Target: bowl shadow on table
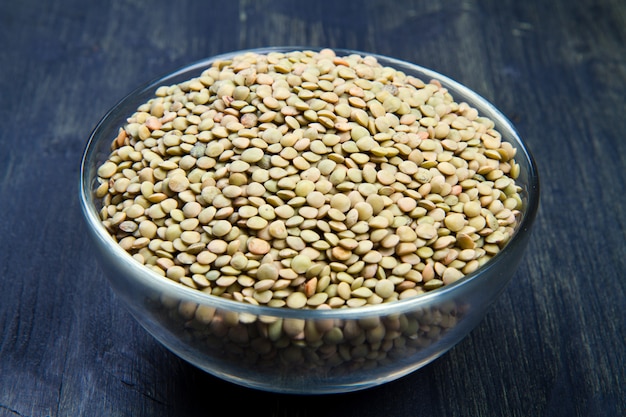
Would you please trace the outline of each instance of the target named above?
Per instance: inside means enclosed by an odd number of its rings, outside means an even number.
[[[510,389],[515,390],[512,379],[515,375],[524,377],[523,361],[512,363],[505,352],[498,348],[498,343],[486,354],[476,346],[477,340],[492,340],[497,333],[499,340],[508,339],[516,340],[518,331],[526,333],[523,329],[516,330],[513,315],[502,314],[510,309],[510,292],[505,290],[505,297],[494,306],[500,313],[492,312],[486,315],[485,320],[468,334],[466,338],[440,357],[419,369],[395,380],[370,388],[344,393],[304,395],[300,394],[283,394],[248,388],[221,379],[208,373],[180,358],[151,338],[147,332],[142,332],[145,337],[136,337],[131,347],[140,358],[141,367],[151,375],[134,375],[134,385],[125,383],[127,389],[132,389],[138,394],[133,402],[140,413],[146,411],[146,405],[153,410],[153,415],[174,415],[197,416],[220,415],[211,406],[216,401],[234,405],[238,413],[253,412],[257,416],[351,416],[411,415],[419,410],[419,415],[437,415],[449,407],[468,407],[467,401],[482,401],[479,394],[488,387],[496,397],[505,394]],[[489,381],[477,380],[485,366],[489,368]],[[473,384],[488,384],[466,392],[468,380],[473,380]],[[473,406],[484,410],[487,405],[474,402]],[[136,358],[132,364],[127,363],[129,369],[138,367]]]
[[[174,390],[179,394],[167,400],[168,405],[176,410],[182,410],[189,416],[206,416],[213,413],[207,411],[208,396],[227,404],[236,404],[237,412],[252,412],[257,416],[347,416],[357,414],[361,416],[373,416],[390,415],[402,408],[414,409],[405,395],[410,391],[412,399],[418,392],[420,397],[431,398],[436,395],[436,376],[450,367],[449,361],[453,360],[448,354],[416,371],[398,379],[373,387],[350,392],[327,394],[283,394],[248,388],[226,381],[207,373],[172,354],[171,360],[177,363],[178,371],[169,383],[175,385]],[[437,410],[428,408],[437,405],[436,400],[420,404],[420,413],[430,415]],[[161,349],[158,345],[154,349]]]
[[[529,365],[523,361],[510,361],[505,350],[499,353],[496,345],[489,356],[476,351],[475,340],[489,339],[495,333],[500,333],[501,338],[515,339],[514,320],[495,313],[487,316],[485,321],[471,332],[468,337],[438,359],[411,373],[392,381],[373,387],[351,392],[319,395],[283,394],[252,389],[226,381],[205,372],[181,359],[155,343],[152,348],[157,354],[165,357],[171,371],[175,371],[168,383],[170,392],[176,392],[174,396],[167,398],[165,393],[160,394],[169,410],[187,416],[225,415],[207,407],[218,399],[225,404],[233,404],[237,413],[252,413],[256,416],[278,416],[301,417],[307,416],[344,417],[356,415],[360,417],[394,415],[441,415],[447,409],[464,409],[468,411],[492,411],[496,415],[516,410],[537,411],[542,410],[549,415],[575,415],[583,409],[582,415],[619,415],[621,401],[613,395],[600,393],[565,404],[558,400],[571,391],[580,391],[580,387],[572,386],[564,374],[540,377],[525,375],[524,368]],[[514,379],[525,381],[523,385],[527,389],[536,383],[550,389],[533,398],[532,403],[524,403],[528,399],[515,392],[521,386],[516,386]],[[485,403],[481,394],[489,389],[491,398],[501,398],[495,403]],[[489,377],[485,379],[479,377],[487,365],[489,369]],[[467,390],[469,385],[479,385],[474,389]]]
[[[496,390],[493,395],[506,395],[505,387],[511,387],[511,373],[524,372],[515,368],[523,365],[507,361],[507,353],[494,348],[488,358],[476,350],[476,340],[493,340],[494,333],[499,333],[498,338],[515,338],[514,319],[507,315],[497,314],[492,310],[478,326],[471,331],[466,338],[436,359],[420,368],[397,379],[371,387],[349,392],[326,394],[284,394],[253,389],[223,380],[202,370],[155,344],[153,350],[162,350],[176,371],[169,383],[178,395],[166,401],[172,410],[182,410],[189,416],[222,415],[207,411],[208,396],[230,404],[236,404],[237,412],[252,412],[257,416],[307,416],[344,417],[355,415],[362,417],[392,415],[439,415],[450,407],[466,408],[482,388],[468,392],[468,380],[479,375],[485,366],[489,366],[491,384]],[[486,406],[479,397],[473,404],[479,410]],[[502,301],[493,306],[503,308]],[[480,381],[474,380],[473,384],[480,384]],[[504,390],[499,392],[498,386]]]

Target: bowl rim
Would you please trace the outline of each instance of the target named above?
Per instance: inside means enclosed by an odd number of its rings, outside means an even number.
[[[445,75],[417,64],[381,54],[351,49],[323,47],[297,46],[264,47],[236,50],[211,56],[194,61],[143,83],[124,96],[105,113],[92,130],[83,150],[79,172],[79,201],[84,218],[93,237],[106,246],[122,263],[136,271],[132,278],[139,278],[144,284],[180,298],[221,309],[263,316],[290,318],[358,318],[383,314],[393,314],[428,306],[441,299],[448,300],[453,293],[477,280],[486,272],[494,267],[512,251],[525,234],[529,234],[539,208],[540,184],[536,161],[512,122],[488,100],[468,87]],[[130,104],[137,96],[155,91],[160,86],[172,84],[167,82],[187,73],[190,78],[196,77],[191,73],[206,69],[215,61],[229,59],[237,55],[248,53],[268,54],[273,52],[312,51],[317,52],[328,48],[340,56],[355,54],[376,58],[381,65],[390,66],[399,71],[409,68],[438,81],[446,88],[450,88],[471,99],[466,101],[474,108],[479,103],[483,114],[486,109],[500,132],[506,131],[516,142],[516,161],[522,155],[528,166],[528,186],[525,190],[527,198],[522,218],[509,242],[492,258],[479,268],[455,282],[413,297],[379,304],[335,309],[296,309],[250,304],[202,292],[171,280],[149,269],[136,260],[115,241],[102,224],[96,208],[93,183],[88,182],[88,165],[95,150],[99,133],[118,109]]]

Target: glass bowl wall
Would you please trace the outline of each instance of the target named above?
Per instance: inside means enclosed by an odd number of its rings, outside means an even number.
[[[268,391],[301,394],[337,393],[365,389],[394,380],[417,370],[445,353],[459,342],[479,323],[514,275],[528,242],[539,201],[539,179],[533,158],[510,121],[490,103],[466,87],[434,71],[392,58],[357,51],[335,50],[338,55],[360,54],[374,56],[382,64],[424,80],[436,79],[451,93],[456,102],[466,102],[477,109],[480,115],[493,119],[503,139],[517,148],[516,162],[520,165],[520,175],[516,181],[522,188],[522,217],[515,234],[504,249],[482,267],[454,283],[413,298],[372,306],[334,310],[298,310],[257,306],[208,295],[166,279],[137,262],[115,242],[101,223],[99,216],[100,203],[95,197],[97,167],[107,159],[112,141],[119,129],[138,106],[152,98],[158,86],[175,84],[196,77],[216,60],[223,60],[246,51],[237,51],[202,60],[149,83],[128,95],[106,114],[91,134],[82,160],[79,196],[82,209],[99,263],[115,292],[140,324],[162,344],[181,358],[215,376],[240,385]],[[251,50],[258,53],[316,49],[312,48],[284,47]]]

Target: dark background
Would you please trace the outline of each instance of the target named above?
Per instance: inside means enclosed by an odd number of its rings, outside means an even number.
[[[78,0],[0,2],[0,416],[215,416],[220,415],[311,416],[620,416],[626,408],[625,218],[626,140],[626,6],[622,0],[541,0],[337,1],[290,2],[285,0],[171,1],[108,0],[90,3]],[[109,287],[94,258],[79,209],[77,195],[80,158],[90,132],[109,108],[140,84],[193,61],[219,53],[248,47],[299,45],[348,48],[394,56],[441,72],[472,88],[496,105],[513,121],[538,162],[542,186],[541,206],[526,256],[509,287],[483,321],[468,337],[440,359],[411,375],[371,390],[331,396],[287,396],[244,389],[209,376],[169,353],[136,324]]]

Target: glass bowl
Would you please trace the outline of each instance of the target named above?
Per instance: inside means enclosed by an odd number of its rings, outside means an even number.
[[[516,231],[503,249],[481,267],[455,282],[417,296],[381,304],[339,309],[295,309],[255,305],[207,294],[165,278],[139,263],[114,240],[100,220],[101,202],[96,197],[97,167],[107,159],[118,130],[138,107],[153,97],[157,87],[173,85],[198,76],[216,60],[224,60],[245,52],[267,53],[309,50],[320,51],[314,48],[279,47],[233,52],[201,60],[142,86],[124,98],[105,115],[92,132],[82,158],[79,193],[80,203],[99,263],[114,291],[141,325],[163,345],[184,360],[221,379],[250,388],[274,392],[300,394],[325,394],[361,390],[395,380],[419,369],[444,354],[463,339],[479,323],[512,278],[525,251],[539,203],[539,178],[533,158],[510,121],[490,103],[466,87],[445,76],[414,64],[383,56],[351,50],[335,50],[338,56],[353,54],[375,57],[380,63],[426,81],[438,80],[452,95],[457,103],[465,102],[493,121],[505,141],[517,148],[515,159],[520,169],[517,183],[521,188],[522,207]]]

